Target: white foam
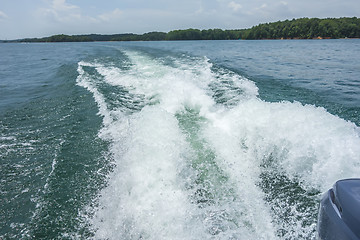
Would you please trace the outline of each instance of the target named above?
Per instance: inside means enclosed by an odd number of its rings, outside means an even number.
[[[279,103],[270,103],[255,99],[241,102],[238,106],[231,110],[215,116],[204,131],[204,137],[212,144],[213,148],[221,162],[222,166],[237,183],[238,189],[244,200],[246,208],[251,210],[251,221],[256,221],[262,232],[270,234],[273,228],[270,223],[273,217],[262,200],[264,196],[255,183],[261,182],[260,176],[262,169],[261,164],[272,155],[279,172],[284,172],[290,180],[300,181],[303,188],[310,190],[314,188],[323,192],[330,188],[338,179],[357,177],[360,171],[360,147],[359,128],[353,124],[330,114],[324,109],[298,103],[283,102]],[[301,236],[311,237],[316,227],[316,222],[305,227],[302,221],[308,221],[309,213],[300,212],[295,203],[277,203],[285,209],[278,209],[274,206],[274,213],[286,211],[294,216],[285,223],[275,223],[277,229],[285,228],[287,232],[284,237],[297,238]],[[285,197],[282,201],[288,201]]]
[[[65,140],[61,139],[56,148],[54,152],[54,156],[52,161],[51,170],[46,179],[45,184],[43,190],[45,192],[49,191],[49,186],[50,180],[53,175],[57,165],[58,155],[61,150],[62,146],[65,142]]]
[[[256,165],[260,165],[260,161],[272,154],[276,148],[279,166],[287,172],[290,177],[297,176],[304,180],[309,186],[318,187],[323,191],[329,188],[338,179],[358,176],[360,169],[359,159],[360,153],[360,145],[359,130],[355,124],[343,120],[330,114],[324,109],[298,103],[283,102],[279,103],[269,103],[256,99],[243,102],[224,116],[219,116],[219,121],[232,131],[226,134],[223,140],[227,138],[237,142],[238,148],[247,155],[246,159],[253,159],[250,161],[257,161]],[[207,131],[209,135],[215,134],[215,129],[211,128]],[[209,136],[209,139],[218,139],[218,136]],[[239,146],[247,146],[242,148]]]
[[[111,114],[107,107],[107,105],[104,97],[98,90],[90,78],[91,78],[83,69],[84,66],[93,67],[98,67],[102,65],[80,61],[78,64],[78,68],[77,70],[79,74],[77,78],[77,84],[87,89],[88,91],[92,93],[96,103],[98,104],[99,110],[99,114],[103,117],[103,121],[105,125],[110,125],[113,120],[111,116]]]
[[[156,107],[147,107],[129,119],[131,123],[130,129],[126,125],[127,130],[125,135],[114,142],[111,148],[118,166],[111,176],[110,184],[102,193],[100,204],[101,208],[93,220],[93,225],[98,229],[95,238],[100,239],[131,239],[135,238],[158,239],[191,239],[191,233],[197,225],[188,224],[192,221],[192,212],[195,207],[190,204],[178,178],[183,159],[181,155],[185,144],[177,126],[177,122],[174,116]],[[113,125],[109,131],[117,131],[119,125]]]
[[[163,65],[161,61],[136,52],[126,51],[131,67],[125,70],[117,68],[115,64],[110,67],[99,63],[79,62],[78,84],[92,92],[99,107],[99,112],[104,118],[104,126],[98,135],[104,139],[112,141],[110,151],[117,166],[109,179],[109,186],[102,191],[99,200],[99,208],[91,221],[95,231],[95,239],[226,239],[240,236],[246,239],[278,239],[275,233],[279,226],[274,222],[271,208],[258,184],[262,170],[262,162],[273,155],[278,167],[282,171],[291,179],[300,179],[304,188],[315,188],[325,192],[338,178],[356,177],[360,170],[360,143],[359,130],[353,123],[345,121],[328,113],[325,109],[291,102],[270,103],[258,100],[258,90],[254,83],[226,70],[214,72],[208,59],[191,59],[173,60],[174,66]],[[199,116],[205,119],[199,130],[199,136],[215,154],[215,162],[229,178],[229,183],[235,185],[234,200],[228,199],[223,207],[216,205],[203,209],[191,202],[191,192],[184,186],[190,182],[182,172],[190,167],[188,160],[190,148],[185,135],[180,129],[176,114],[183,112],[186,107],[199,110]],[[145,107],[140,111],[127,116],[116,109],[108,110],[105,96],[99,92],[95,81],[101,81],[112,86],[120,86],[135,94],[145,95],[145,99],[156,99],[157,104]],[[238,229],[230,228],[213,237],[209,232],[208,226],[214,221],[212,213],[222,212],[237,218]],[[226,91],[230,89],[225,82],[229,82],[243,91],[231,93],[236,100],[230,108],[225,105],[217,104],[212,95],[210,85]],[[85,66],[94,68],[103,78],[95,79],[83,70]],[[303,234],[300,222],[294,222],[293,230]]]

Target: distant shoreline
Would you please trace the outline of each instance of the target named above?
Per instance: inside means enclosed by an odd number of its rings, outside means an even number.
[[[345,17],[343,18],[328,18],[324,19],[314,18],[303,18],[260,24],[251,28],[234,30],[211,29],[205,30],[194,29],[178,30],[174,30],[167,33],[163,32],[151,32],[143,34],[135,34],[131,33],[106,35],[98,34],[76,35],[69,35],[61,34],[48,37],[38,38],[28,38],[12,40],[0,40],[1,43],[22,42],[87,42],[120,41],[165,41],[188,40],[279,40],[284,39],[288,40],[292,39],[296,40],[305,39],[360,39],[360,18],[354,17]]]
[[[75,42],[81,43],[102,42],[152,42],[150,41],[157,42],[167,42],[188,41],[281,41],[312,40],[318,41],[323,40],[351,40],[360,39],[360,38],[313,38],[309,39],[301,38],[289,38],[283,39],[276,38],[272,39],[218,39],[214,40],[210,39],[188,40],[122,40],[124,41],[119,40],[89,41],[23,41],[23,39],[15,40],[0,40],[0,43],[21,43],[25,44],[36,43],[77,43]]]

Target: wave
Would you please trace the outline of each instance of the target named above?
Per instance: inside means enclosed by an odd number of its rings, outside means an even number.
[[[109,151],[117,167],[109,176],[108,186],[100,191],[95,210],[89,220],[96,239],[292,239],[315,237],[317,206],[320,194],[331,186],[338,179],[357,176],[360,171],[360,130],[355,124],[328,113],[325,109],[296,102],[281,102],[271,103],[259,99],[257,86],[251,81],[231,71],[214,65],[206,57],[170,56],[155,57],[140,51],[119,51],[122,60],[97,59],[79,62],[77,83],[92,93],[103,118],[103,125],[98,137],[111,142]]]

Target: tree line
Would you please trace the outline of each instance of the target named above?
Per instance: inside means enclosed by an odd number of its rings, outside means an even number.
[[[245,30],[240,34],[240,38],[247,39],[303,39],[326,38],[336,39],[339,38],[360,38],[360,18],[352,17],[354,18],[329,18],[325,19],[313,18],[304,18],[281,21],[270,23],[260,24],[254,27]]]
[[[151,32],[143,34],[135,34],[131,33],[125,34],[99,35],[101,34],[75,35],[66,35],[62,34],[41,38],[31,38],[9,41],[8,42],[80,42],[103,41],[144,41],[199,40],[230,40],[245,39],[249,40],[264,39],[303,39],[326,38],[336,39],[337,38],[360,38],[360,18],[355,17],[351,18],[328,18],[324,19],[314,18],[304,18],[281,21],[270,23],[263,23],[248,29],[229,30],[215,29],[202,30],[196,29],[174,30],[167,33],[163,32]]]
[[[314,18],[303,18],[260,24],[249,29],[231,30],[212,29],[206,30],[191,29],[170,31],[170,32],[166,34],[165,40],[227,40],[244,39],[248,40],[267,39],[304,39],[327,38],[333,39],[342,38],[360,38],[360,18],[352,17],[354,18],[328,18],[324,19]]]
[[[42,42],[82,42],[105,41],[159,41],[165,39],[166,33],[160,32],[151,32],[140,35],[130,33],[126,34],[121,34],[103,35],[99,34],[79,35],[70,35],[60,34],[42,38],[29,38],[11,41],[7,41],[10,42]]]

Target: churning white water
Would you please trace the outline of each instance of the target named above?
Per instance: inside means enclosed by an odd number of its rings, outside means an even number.
[[[78,84],[92,92],[103,120],[103,127],[99,133],[101,138],[110,142],[109,152],[116,166],[109,177],[107,187],[100,192],[94,214],[90,220],[96,239],[309,239],[315,236],[316,220],[313,216],[320,193],[326,190],[338,179],[357,176],[360,171],[360,142],[359,129],[353,124],[328,113],[325,109],[295,102],[266,102],[258,98],[257,87],[253,82],[231,71],[212,65],[207,58],[179,57],[154,58],[139,51],[118,52],[125,55],[122,62],[111,62],[100,59],[92,62],[82,61],[78,64]]]

